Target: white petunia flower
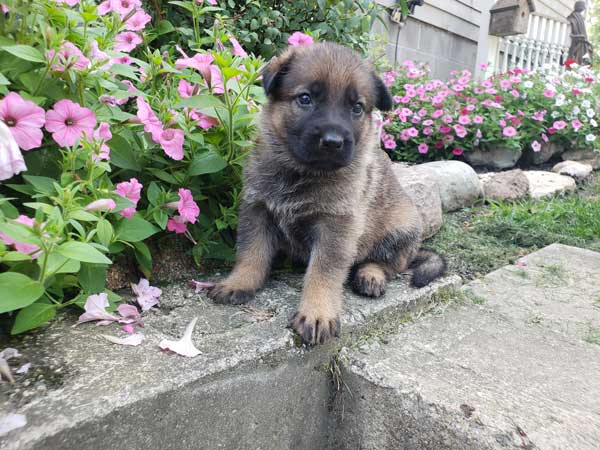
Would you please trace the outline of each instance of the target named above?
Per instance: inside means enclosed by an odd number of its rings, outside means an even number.
[[[587,113],[586,113],[589,118],[593,118],[595,115],[595,111],[591,108],[587,110]]]
[[[575,106],[572,111],[573,115],[577,116],[581,111],[579,107],[577,106]]]
[[[591,102],[589,100],[586,100],[582,101],[582,107],[586,109],[589,109],[591,106]]]
[[[593,134],[590,134],[586,135],[586,141],[589,142],[594,142],[596,140],[596,136]]]
[[[597,121],[594,119],[590,119],[590,123],[593,127],[597,127],[598,125]]]
[[[528,89],[533,87],[534,85],[534,83],[532,81],[528,80],[523,83],[523,86]]]

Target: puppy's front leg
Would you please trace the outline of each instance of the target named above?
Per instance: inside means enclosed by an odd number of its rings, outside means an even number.
[[[290,322],[290,326],[297,331],[305,343],[309,344],[324,343],[333,337],[339,335],[340,322],[339,317],[342,305],[342,292],[344,283],[355,255],[356,239],[353,232],[353,220],[347,217],[341,218],[337,217],[321,222],[315,228],[315,238],[305,278],[301,304]]]
[[[277,247],[277,232],[268,212],[263,205],[243,205],[240,209],[237,242],[236,264],[228,278],[214,287],[207,295],[217,303],[243,304],[251,300],[257,290],[263,286],[269,273]]]

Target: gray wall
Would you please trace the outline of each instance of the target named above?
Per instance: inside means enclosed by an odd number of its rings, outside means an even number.
[[[416,8],[414,16],[410,17],[402,28],[390,21],[388,16],[383,17],[388,29],[377,22],[374,30],[386,38],[386,56],[390,63],[396,62],[400,64],[407,59],[428,63],[435,78],[446,79],[452,70],[461,70],[466,68],[478,74],[478,63],[488,62],[488,44],[489,10],[496,0],[425,0],[425,5]],[[575,0],[535,0],[537,8],[536,13],[551,18],[563,18],[570,13]],[[381,4],[391,8],[398,3],[394,0],[376,0]]]

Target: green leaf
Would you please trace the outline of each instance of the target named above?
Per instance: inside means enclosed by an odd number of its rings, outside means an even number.
[[[152,270],[152,257],[149,249],[145,243],[141,242],[133,243],[135,250],[135,256],[143,271],[145,276],[148,278],[150,278]]]
[[[7,45],[0,47],[3,50],[23,60],[34,62],[45,63],[46,59],[41,52],[33,47],[26,45],[14,45],[6,46]]]
[[[194,176],[219,172],[227,166],[227,163],[217,152],[210,150],[200,155],[195,155],[188,169],[188,176]]]
[[[113,200],[114,200],[116,205],[114,209],[110,212],[115,213],[116,213],[122,210],[135,205],[133,202],[126,198],[118,195],[114,195]]]
[[[118,135],[113,135],[112,139],[107,144],[111,150],[110,157],[111,155],[111,163],[118,167],[125,169],[137,171],[141,171],[142,167],[135,155],[134,149],[133,149],[131,144],[124,138]]]
[[[112,225],[107,220],[103,219],[98,222],[96,228],[97,232],[97,236],[101,244],[105,246],[109,246],[112,240],[114,235],[114,231]]]
[[[6,253],[2,256],[0,256],[0,260],[4,262],[8,262],[27,261],[31,260],[31,256],[17,251],[11,251]]]
[[[11,83],[5,76],[0,73],[0,85],[10,85]]]
[[[0,223],[0,232],[2,232],[9,236],[12,239],[18,242],[37,245],[41,245],[39,238],[35,235],[31,228],[23,224],[16,222],[11,223],[5,222],[7,223]]]
[[[14,272],[5,272],[0,275],[0,293],[3,293],[0,297],[0,313],[11,311],[23,308],[31,304],[44,294],[44,287],[38,282],[22,274]]]
[[[158,200],[161,193],[161,191],[157,183],[153,181],[149,186],[148,188],[147,195],[149,202],[153,205],[158,205]]]
[[[156,32],[158,36],[169,33],[175,30],[174,26],[167,20],[161,20],[158,24],[155,29]]]
[[[80,272],[79,273],[79,281],[85,292],[90,294],[94,294],[104,291],[106,280],[107,265],[101,264],[94,264],[82,263]]]
[[[164,230],[166,227],[168,220],[168,216],[166,212],[162,210],[157,210],[153,212],[153,217],[156,223]]]
[[[123,76],[129,78],[137,80],[137,76],[135,71],[133,67],[125,64],[113,64],[110,69],[111,73]]]
[[[176,106],[181,108],[182,107],[189,107],[194,108],[205,114],[210,115],[214,117],[216,116],[215,109],[226,110],[226,106],[218,97],[209,95],[200,95],[182,99],[178,102]]]
[[[161,230],[144,219],[137,214],[136,214],[129,219],[122,220],[117,227],[117,239],[130,242],[139,242],[151,236],[160,231]]]
[[[11,335],[15,335],[36,328],[53,319],[56,314],[56,307],[54,304],[44,303],[35,303],[23,309],[16,316],[14,324],[11,330]]]
[[[55,180],[48,177],[27,175],[23,175],[23,178],[34,187],[37,192],[49,195],[55,194],[55,190],[54,185]]]
[[[46,203],[34,202],[29,202],[27,203],[23,203],[24,206],[34,209],[40,209],[46,214],[51,214],[54,208],[52,205]]]
[[[47,275],[63,273],[75,273],[79,272],[81,264],[78,260],[67,258],[59,254],[53,252],[48,255],[48,259],[47,263],[46,272]]]
[[[99,219],[99,218],[93,214],[83,210],[77,210],[70,213],[69,216],[70,219],[74,219],[80,221],[86,221],[91,222],[100,220]]]
[[[56,251],[60,254],[68,258],[72,258],[79,261],[84,262],[102,264],[112,264],[111,260],[109,259],[94,247],[86,243],[71,241],[61,244]]]

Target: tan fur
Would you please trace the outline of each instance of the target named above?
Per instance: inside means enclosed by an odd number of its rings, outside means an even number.
[[[314,46],[291,48],[270,63],[268,69],[271,74],[284,71],[281,92],[265,105],[261,118],[261,131],[258,143],[247,162],[238,236],[238,259],[231,276],[209,294],[216,302],[237,303],[248,300],[265,281],[276,250],[284,250],[293,257],[308,263],[301,303],[290,324],[307,343],[322,343],[339,333],[339,316],[342,304],[342,286],[354,266],[353,286],[359,293],[369,296],[383,295],[387,279],[408,268],[418,251],[422,229],[420,217],[413,203],[400,186],[392,170],[390,158],[379,147],[371,112],[377,100],[377,93],[373,86],[373,72],[369,65],[354,53],[342,47],[330,44],[318,44]],[[342,106],[349,88],[354,89],[365,106],[365,114],[351,123],[357,137],[354,159],[348,165],[335,170],[315,170],[297,162],[288,149],[296,143],[288,137],[290,128],[303,114],[293,99],[316,80],[324,86],[327,104]]]

